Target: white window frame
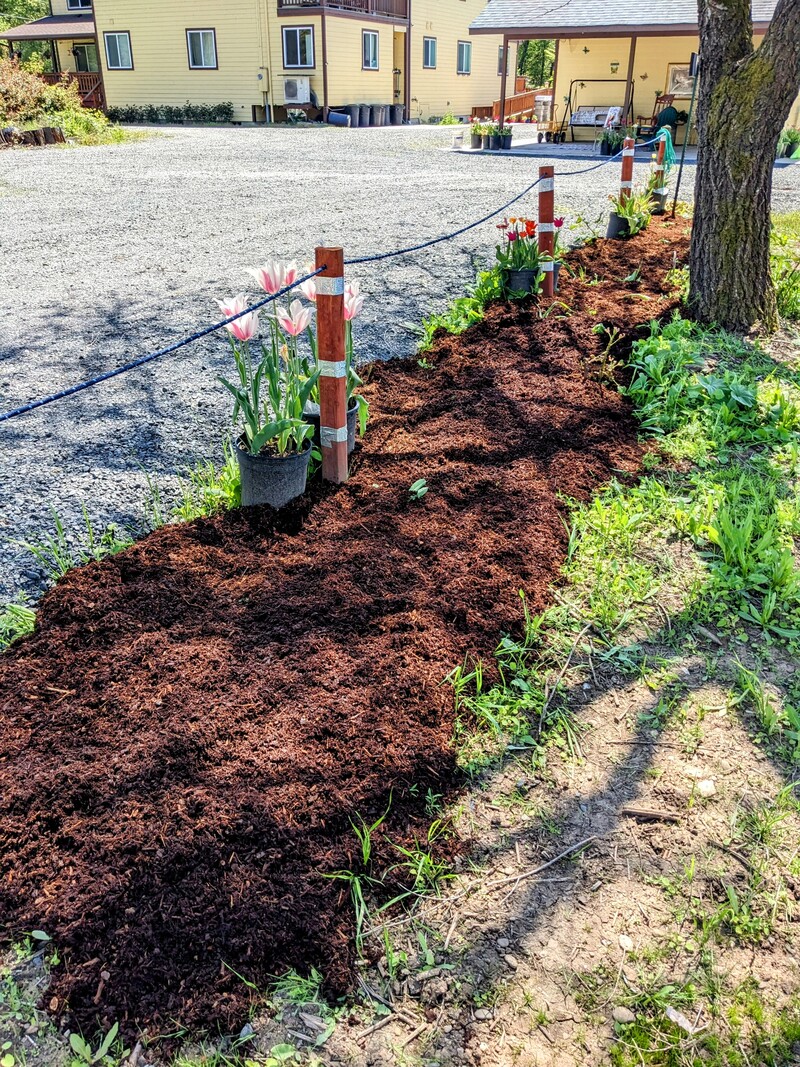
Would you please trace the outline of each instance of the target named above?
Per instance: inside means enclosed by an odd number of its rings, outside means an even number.
[[[457,75],[471,75],[472,71],[472,42],[459,40],[457,44]],[[462,54],[467,60],[466,64],[462,64]]]
[[[131,36],[129,31],[106,31],[104,34],[104,45],[107,68],[110,71],[117,71],[134,70],[134,65],[132,50]],[[109,51],[109,40],[112,38],[125,37],[127,41],[129,65],[115,65],[111,63]],[[117,44],[117,51],[118,57],[120,57],[119,46]]]
[[[67,11],[84,11],[91,10],[92,6],[92,0],[67,0]]]
[[[437,69],[438,55],[438,41],[436,37],[431,37],[427,36],[423,38],[423,69],[429,70],[433,70]],[[430,59],[429,51],[429,46],[432,46],[432,55],[433,63],[427,61]]]
[[[369,71],[378,71],[380,60],[380,44],[378,31],[364,29],[362,32],[362,70]],[[367,41],[370,40],[369,57],[367,54]],[[367,59],[375,61],[367,64]]]
[[[315,65],[315,51],[314,30],[313,26],[307,25],[282,26],[282,49],[283,67],[287,70],[298,70],[313,69]],[[297,34],[297,48],[298,64],[291,64],[287,63],[287,50],[286,46],[287,34]],[[305,63],[299,62],[301,58],[301,34],[304,30],[309,34],[310,50],[309,62]]]
[[[186,28],[186,35],[189,68],[193,70],[218,70],[218,59],[215,28]],[[204,43],[206,35],[210,35],[213,52],[213,63],[209,64],[204,62],[199,64],[193,62],[191,39],[193,35],[200,35],[200,48],[201,54],[205,59],[205,45]]]

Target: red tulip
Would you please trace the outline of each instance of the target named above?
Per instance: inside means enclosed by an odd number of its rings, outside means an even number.
[[[562,216],[561,218],[554,218],[553,223],[556,228],[561,228],[564,224],[565,220]]]

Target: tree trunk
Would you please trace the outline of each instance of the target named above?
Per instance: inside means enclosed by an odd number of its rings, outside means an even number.
[[[779,0],[770,28],[758,51],[753,51],[749,0],[699,0],[701,67],[698,101],[698,158],[690,264],[690,302],[697,319],[743,333],[755,327],[772,330],[778,321],[769,263],[770,215],[773,165],[778,137],[800,87],[800,0]]]

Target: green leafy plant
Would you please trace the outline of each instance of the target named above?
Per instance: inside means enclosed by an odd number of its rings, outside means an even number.
[[[627,236],[631,237],[646,229],[652,219],[652,204],[649,191],[631,191],[627,195],[613,196],[609,197],[614,213],[620,218],[627,221]]]
[[[35,625],[36,615],[35,611],[27,607],[22,603],[9,603],[0,613],[0,652],[6,651],[15,641],[33,632]]]
[[[180,482],[181,496],[173,511],[175,517],[185,521],[239,507],[241,503],[241,479],[239,466],[231,444],[226,441],[223,445],[224,462],[219,469],[210,460],[197,464],[194,469],[188,472],[188,482],[184,481]]]
[[[97,1065],[116,1064],[130,1054],[129,1049],[121,1050],[113,1056],[109,1055],[116,1040],[119,1028],[118,1023],[114,1023],[108,1032],[102,1039],[96,1050],[80,1035],[76,1033],[71,1033],[69,1039],[70,1047],[74,1055],[72,1060],[71,1067],[93,1067]]]
[[[412,500],[419,501],[428,493],[429,489],[427,482],[423,477],[413,482],[409,488],[409,495]]]
[[[42,566],[50,579],[56,581],[74,567],[93,561],[98,561],[122,551],[133,543],[131,536],[113,524],[109,524],[98,537],[84,504],[82,509],[84,521],[84,530],[81,538],[72,543],[58,514],[53,510],[55,533],[43,535],[40,541],[19,543],[30,551]]]

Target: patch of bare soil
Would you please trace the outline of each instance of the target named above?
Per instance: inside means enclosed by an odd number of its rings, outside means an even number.
[[[638,431],[624,399],[593,376],[592,363],[605,344],[592,328],[600,321],[630,338],[676,304],[665,288],[665,275],[687,248],[687,226],[660,222],[632,241],[582,251],[577,260],[607,279],[596,285],[566,278],[560,297],[573,313],[540,319],[532,306],[493,306],[483,323],[459,338],[441,337],[427,371],[413,362],[375,366],[370,383],[373,421],[350,482],[337,492],[320,491],[280,514],[255,511],[163,528],[117,557],[72,571],[43,599],[35,634],[0,658],[0,924],[8,940],[34,928],[46,930],[62,953],[49,994],[52,1011],[89,1031],[117,1020],[125,1032],[190,1025],[237,1027],[245,1020],[249,993],[234,971],[261,987],[287,967],[321,969],[333,993],[353,984],[353,912],[346,885],[327,876],[354,863],[353,818],[392,810],[384,829],[394,840],[409,841],[425,820],[425,792],[446,793],[455,784],[452,696],[441,680],[468,653],[490,654],[501,632],[519,628],[519,589],[526,589],[533,610],[544,607],[566,552],[561,495],[584,500],[601,483],[639,467]],[[423,476],[430,487],[424,501],[412,502],[407,487]],[[638,267],[642,279],[627,289],[619,280]],[[398,855],[383,841],[385,868]]]

